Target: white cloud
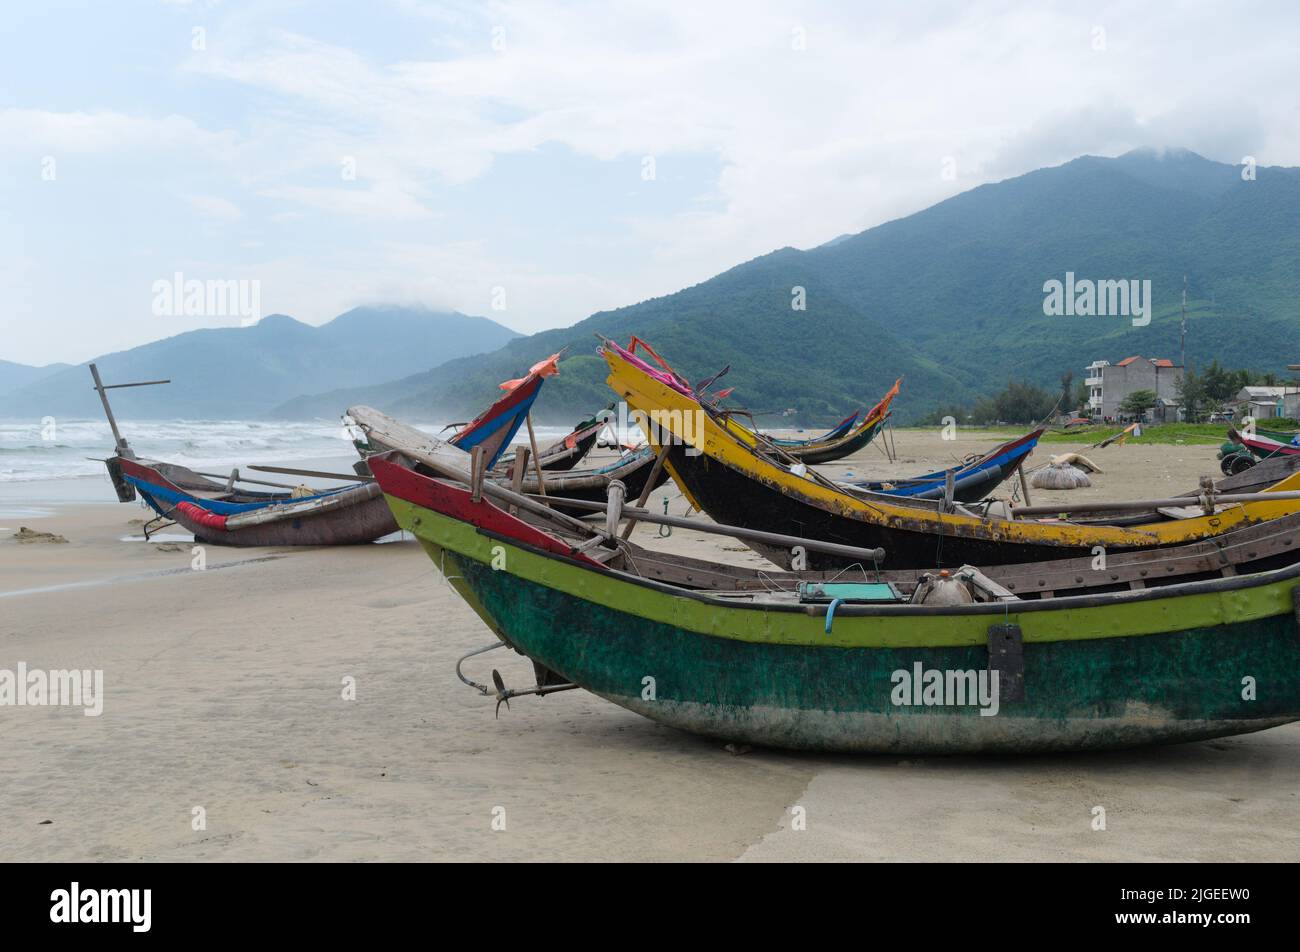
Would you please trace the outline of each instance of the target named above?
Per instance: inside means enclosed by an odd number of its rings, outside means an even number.
[[[76,111],[62,112],[34,109],[9,108],[0,111],[0,145],[6,152],[33,151],[44,153],[127,153],[132,151],[165,149],[203,153],[213,157],[230,157],[237,147],[237,138],[233,133],[208,131],[191,119],[180,115],[170,115],[160,118],[130,115],[113,111],[92,112]]]
[[[238,206],[229,200],[218,196],[204,195],[187,195],[186,200],[194,209],[207,218],[223,221],[237,221],[242,217],[242,213]]]
[[[182,53],[153,117],[131,96],[115,102],[111,75],[85,99],[111,108],[0,110],[0,146],[6,154],[120,153],[156,157],[147,174],[182,178],[190,165],[203,164],[205,176],[166,183],[171,195],[187,195],[195,217],[237,222],[247,241],[193,251],[221,274],[249,267],[283,279],[275,308],[320,321],[356,302],[388,294],[489,315],[487,288],[507,286],[510,324],[529,331],[678,289],[780,246],[807,247],[917,210],[962,190],[1086,154],[1117,154],[1139,146],[1185,146],[1230,163],[1252,154],[1263,164],[1300,165],[1300,96],[1294,84],[1294,45],[1300,10],[1281,2],[1240,10],[1201,0],[1169,10],[1130,0],[1092,8],[1000,2],[875,5],[764,2],[662,3],[401,1],[386,9],[410,14],[401,44],[377,30],[350,30],[340,14],[300,15],[290,6],[206,10],[207,50]],[[531,220],[526,189],[506,239],[458,232],[444,200],[472,209],[506,158],[565,151],[626,165],[639,210],[584,208],[585,219],[625,237],[618,254],[567,262],[539,255],[558,233],[576,247],[579,224]],[[679,199],[666,214],[653,198],[683,159],[714,158],[717,178],[696,183],[698,203]],[[656,156],[661,183],[640,183],[636,169],[642,155]],[[68,314],[94,309],[69,298],[61,307]],[[803,29],[808,48],[793,49],[794,29]],[[947,157],[958,173],[952,181],[940,175]],[[194,116],[179,115],[177,102],[194,103]],[[1098,26],[1105,30],[1105,49],[1093,48]],[[356,171],[352,181],[339,176],[344,161]]]
[[[349,187],[344,185],[329,187],[286,186],[262,189],[259,194],[265,197],[290,201],[335,214],[388,222],[424,220],[434,217],[434,213],[412,195],[395,186],[380,183],[369,187],[361,186]]]

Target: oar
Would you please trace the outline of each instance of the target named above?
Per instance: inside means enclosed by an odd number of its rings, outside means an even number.
[[[256,471],[271,473],[329,479],[353,482],[360,482],[373,481],[374,477],[370,476],[361,476],[356,474],[346,475],[311,470],[258,465],[251,465],[246,468]]]

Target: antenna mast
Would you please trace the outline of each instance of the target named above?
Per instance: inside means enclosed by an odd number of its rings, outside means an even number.
[[[1184,285],[1182,293],[1182,312],[1180,332],[1180,362],[1186,373],[1186,341],[1187,319],[1186,307],[1187,301],[1187,276],[1185,273],[1184,278]]]

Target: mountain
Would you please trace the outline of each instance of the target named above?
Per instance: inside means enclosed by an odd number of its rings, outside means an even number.
[[[42,367],[29,366],[0,359],[0,395],[20,388],[64,369],[70,365],[60,363],[47,365]]]
[[[270,315],[250,327],[194,330],[95,360],[106,383],[170,379],[170,385],[116,391],[112,397],[115,411],[122,418],[229,419],[259,417],[282,402],[301,394],[399,378],[453,359],[497,349],[518,334],[486,318],[415,308],[383,306],[355,308],[316,328],[284,315]],[[0,397],[0,417],[45,416],[99,416],[102,412],[85,365],[65,368],[16,388]]]
[[[632,332],[650,341],[667,360],[692,379],[732,365],[724,386],[736,387],[734,403],[765,411],[795,408],[803,422],[826,422],[875,401],[898,374],[907,377],[895,409],[900,420],[996,391],[1014,377],[1055,389],[1065,370],[1079,380],[1093,359],[1119,360],[1136,353],[1178,360],[1182,276],[1188,275],[1188,360],[1201,367],[1216,357],[1225,365],[1280,371],[1300,356],[1300,169],[1259,167],[1253,180],[1243,179],[1241,167],[1214,162],[1186,150],[1140,150],[1115,158],[1089,156],[965,192],[915,214],[806,250],[783,248],[674,294],[592,316],[571,327],[518,338],[494,353],[465,358],[390,385],[368,388],[366,401],[415,420],[465,419],[494,395],[497,382],[516,376],[534,361],[567,346],[570,352],[537,406],[538,417],[559,422],[590,412],[610,400],[593,333],[626,340]],[[1063,317],[1044,314],[1045,281],[1065,281],[1067,272],[1092,280],[1150,280],[1154,307],[1150,324],[1136,327],[1130,317]],[[791,310],[792,287],[805,288],[807,310]]]

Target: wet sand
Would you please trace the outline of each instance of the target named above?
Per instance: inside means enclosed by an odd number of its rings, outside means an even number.
[[[54,507],[50,515],[0,516],[0,668],[99,668],[104,670],[104,712],[97,719],[72,708],[0,707],[7,776],[0,788],[0,860],[434,860],[1294,860],[1300,857],[1300,724],[1230,739],[1120,753],[1022,758],[827,757],[758,750],[734,756],[717,743],[663,728],[583,692],[516,699],[508,710],[456,681],[455,660],[494,639],[413,541],[337,549],[206,549],[207,569],[193,570],[190,543],[123,542],[143,513],[133,506],[103,503]],[[1193,488],[1200,473],[1217,473],[1213,447],[1128,446],[1084,451],[1107,471],[1070,498],[1136,498]],[[930,433],[898,432],[899,462],[889,463],[875,446],[827,471],[874,477],[906,475],[939,466],[998,441],[986,432],[947,443]],[[636,541],[756,565],[763,560],[728,540],[680,530],[663,540],[654,526],[639,526]],[[531,683],[531,665],[500,650],[467,662],[467,673],[484,681],[496,666],[511,686]],[[64,535],[68,543],[17,543],[10,538],[19,525]],[[685,502],[669,487],[651,501],[680,514]],[[1034,465],[1075,447],[1056,444],[1035,453]],[[1106,831],[1092,830],[1096,806],[1106,809]],[[343,679],[355,678],[356,700],[343,699]],[[205,811],[206,829],[193,830],[194,807]]]

